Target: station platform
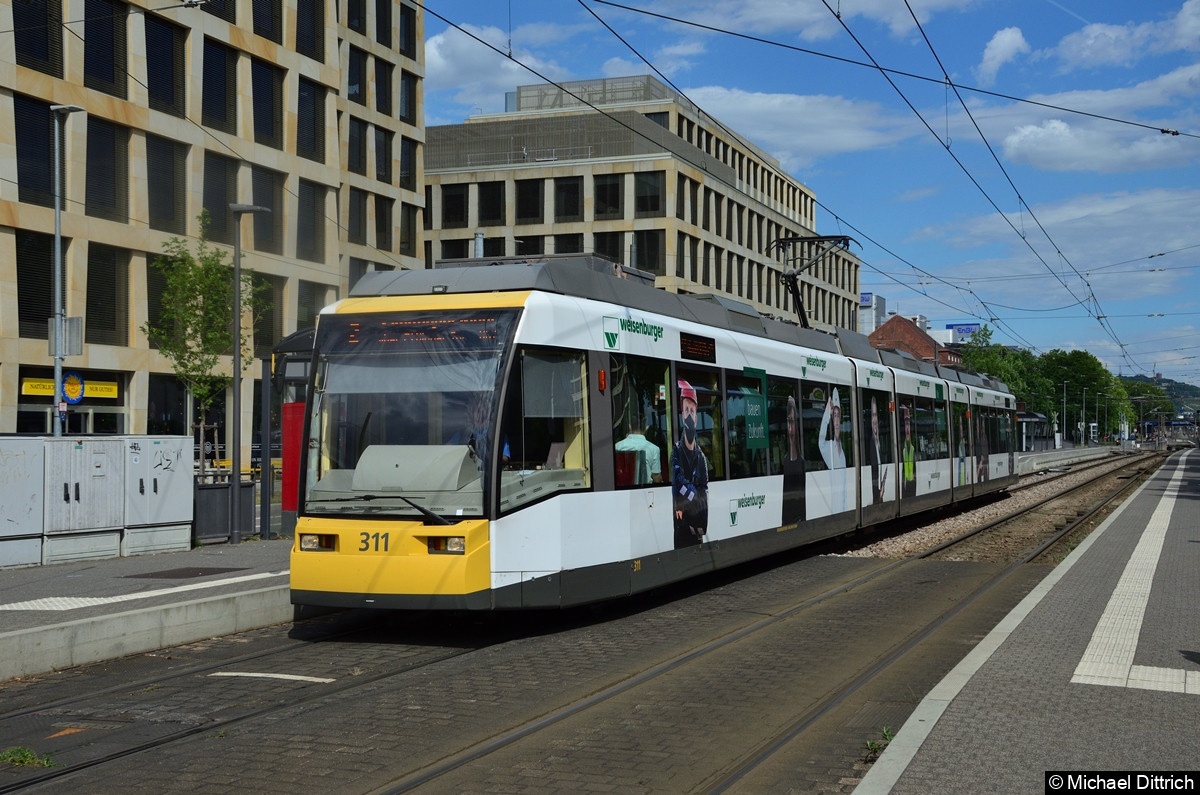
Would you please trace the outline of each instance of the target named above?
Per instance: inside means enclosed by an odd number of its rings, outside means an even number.
[[[215,544],[174,552],[0,570],[0,681],[123,656],[288,621],[294,617],[287,584],[292,538],[248,540],[237,545]]]
[[[1058,566],[923,699],[855,790],[856,794],[1067,792],[1110,789],[1200,791],[1200,744],[1194,731],[1200,703],[1200,450],[1177,452]]]

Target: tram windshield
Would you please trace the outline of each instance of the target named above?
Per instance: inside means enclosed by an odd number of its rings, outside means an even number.
[[[446,521],[483,516],[487,503],[485,488],[496,434],[497,392],[502,362],[517,316],[516,310],[470,310],[459,312],[418,312],[386,315],[322,316],[316,338],[316,375],[311,399],[302,512],[400,516]]]

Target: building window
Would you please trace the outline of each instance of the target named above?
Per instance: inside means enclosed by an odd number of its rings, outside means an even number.
[[[636,247],[636,262],[633,263],[634,267],[659,275],[666,275],[665,266],[665,230],[640,230],[633,233]]]
[[[442,229],[465,228],[468,222],[467,209],[468,185],[464,184],[442,185]]]
[[[653,112],[644,114],[647,119],[657,124],[665,129],[669,129],[669,113],[664,111],[665,112]]]
[[[368,128],[367,122],[350,116],[348,123],[347,169],[354,173],[366,175],[366,139]]]
[[[615,174],[605,175],[601,174],[594,177],[594,220],[623,219],[623,174]]]
[[[378,0],[375,4],[376,18],[375,24],[376,28],[375,33],[377,42],[384,47],[390,48],[392,43],[392,19],[391,15],[392,3],[385,0]]]
[[[418,82],[417,75],[402,70],[401,75],[399,113],[399,120],[415,125],[417,115],[417,92]]]
[[[129,180],[128,151],[129,133],[128,128],[88,115],[86,178],[86,215],[121,222],[128,222],[128,188]]]
[[[232,24],[236,24],[236,8],[237,0],[208,0],[202,6],[205,11]]]
[[[521,256],[540,255],[544,253],[545,237],[540,235],[524,235],[515,240],[516,246],[515,254]]]
[[[505,188],[505,182],[487,182],[478,184],[477,189],[478,211],[478,222],[480,226],[501,226],[506,225]]]
[[[62,3],[58,0],[28,0],[28,2],[12,2],[10,6],[17,64],[58,78],[62,78]]]
[[[502,257],[506,255],[505,246],[505,237],[490,237],[484,239],[482,253],[484,257]]]
[[[374,198],[375,204],[375,247],[384,251],[391,251],[393,238],[393,214],[394,200],[377,194]]]
[[[254,133],[256,142],[282,150],[283,104],[283,92],[284,70],[258,59],[252,59],[251,66],[253,99]]]
[[[283,289],[285,281],[282,277],[268,275],[254,270],[252,279],[256,293],[265,297],[265,307],[253,317],[253,356],[262,359],[270,359],[273,351],[282,338],[282,320],[284,312],[284,293]]]
[[[54,156],[54,120],[48,103],[35,100],[19,94],[13,94],[18,181],[19,185],[18,198],[19,202],[53,207],[55,200],[53,182]],[[65,169],[60,171],[60,192],[65,185]]]
[[[347,11],[346,16],[346,27],[353,31],[366,35],[366,0],[347,0],[346,7]]]
[[[315,326],[318,313],[325,304],[327,291],[327,285],[310,282],[305,280],[299,280],[297,290],[297,329],[311,328]],[[359,260],[364,266],[366,262]]]
[[[297,0],[296,27],[296,51],[300,54],[311,58],[320,62],[324,62],[324,23],[325,13],[324,0]]]
[[[375,88],[376,108],[379,113],[390,116],[392,112],[392,84],[393,66],[380,58],[375,58],[375,76],[376,84]]]
[[[595,233],[593,237],[593,251],[597,254],[604,256],[620,264],[625,262],[623,247],[624,236],[622,232],[608,232],[606,233]]]
[[[392,179],[392,147],[394,135],[392,132],[380,127],[375,127],[375,158],[376,162],[375,177],[378,181],[390,184]]]
[[[414,7],[404,4],[400,4],[399,46],[401,54],[411,59],[416,57],[416,15]]]
[[[555,196],[555,222],[583,221],[582,204],[582,177],[572,177],[556,178],[554,182]]]
[[[325,141],[324,137],[325,121],[326,87],[300,77],[298,83],[297,127],[297,154],[308,159],[323,163],[325,159]]]
[[[212,127],[232,134],[236,134],[236,73],[237,51],[206,37],[204,44],[202,103],[202,123],[206,126]]]
[[[583,249],[583,234],[560,234],[554,236],[554,253],[558,254],[575,253],[582,253]]]
[[[187,388],[180,379],[171,375],[150,373],[148,387],[147,433],[152,434],[186,435],[189,431],[187,424]]]
[[[516,180],[516,223],[521,224],[540,224],[544,222],[544,180],[540,179]]]
[[[203,207],[207,210],[209,217],[208,240],[232,245],[232,226],[229,204],[236,201],[237,193],[237,162],[231,158],[211,152],[205,152],[203,196]]]
[[[297,238],[297,257],[310,261],[323,262],[325,243],[324,238],[325,224],[324,215],[326,186],[301,179],[298,186],[298,216],[296,220]]]
[[[122,98],[127,97],[127,47],[126,43],[127,5],[116,0],[85,0],[84,9],[86,36],[84,42],[84,83],[86,87]]]
[[[350,47],[348,59],[347,100],[366,106],[367,100],[367,88],[366,84],[367,66],[367,54],[358,48]]]
[[[53,273],[52,265],[54,239],[52,235],[17,229],[15,233],[15,245],[17,265],[17,286],[19,337],[48,340],[48,321],[53,315],[53,297],[52,293]],[[65,259],[67,248],[64,240],[63,253]]]
[[[187,29],[147,13],[144,20],[145,30],[145,52],[147,71],[147,90],[150,108],[182,118],[186,114],[184,57],[187,37]]]
[[[410,190],[416,190],[417,174],[417,149],[418,145],[416,141],[402,136],[401,151],[399,187]],[[465,208],[465,195],[464,197],[464,210]],[[465,217],[462,224],[466,223]]]
[[[85,326],[85,342],[92,344],[103,344],[121,346],[128,346],[128,276],[129,254],[127,250],[91,242],[88,246],[87,280]]]
[[[442,255],[442,259],[464,259],[468,257],[470,240],[465,239],[457,240],[443,240],[441,244]],[[43,336],[45,333],[44,321],[43,323]]]
[[[283,223],[285,212],[283,197],[286,174],[257,166],[251,166],[252,200],[254,205],[269,208],[269,213],[253,213],[253,248],[258,251],[277,254],[283,254]]]
[[[635,175],[635,218],[665,217],[665,171],[639,173]]]
[[[401,206],[400,229],[400,239],[399,254],[407,256],[416,256],[417,246],[417,207],[403,202]]]
[[[153,229],[176,234],[184,234],[186,230],[186,163],[187,145],[147,133],[146,137],[149,226]]]
[[[358,244],[366,244],[367,192],[356,188],[350,188],[348,194],[348,212],[347,235],[348,242]]]
[[[282,44],[283,40],[282,33],[282,0],[252,0],[253,29],[256,34],[274,42]]]

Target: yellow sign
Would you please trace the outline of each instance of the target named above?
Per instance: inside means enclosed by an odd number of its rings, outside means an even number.
[[[82,398],[119,399],[119,384],[115,382],[102,382],[87,380],[84,385]],[[54,397],[54,383],[53,379],[25,378],[22,382],[21,395],[31,396]]]

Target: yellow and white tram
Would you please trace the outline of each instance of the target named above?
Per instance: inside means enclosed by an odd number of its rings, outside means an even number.
[[[1013,397],[998,383],[873,348],[857,333],[827,334],[768,319],[733,301],[678,296],[638,281],[639,274],[590,257],[553,257],[537,261],[368,274],[346,299],[321,312],[316,331],[291,575],[292,603],[336,607],[506,609],[569,606],[626,595],[1014,483]]]

